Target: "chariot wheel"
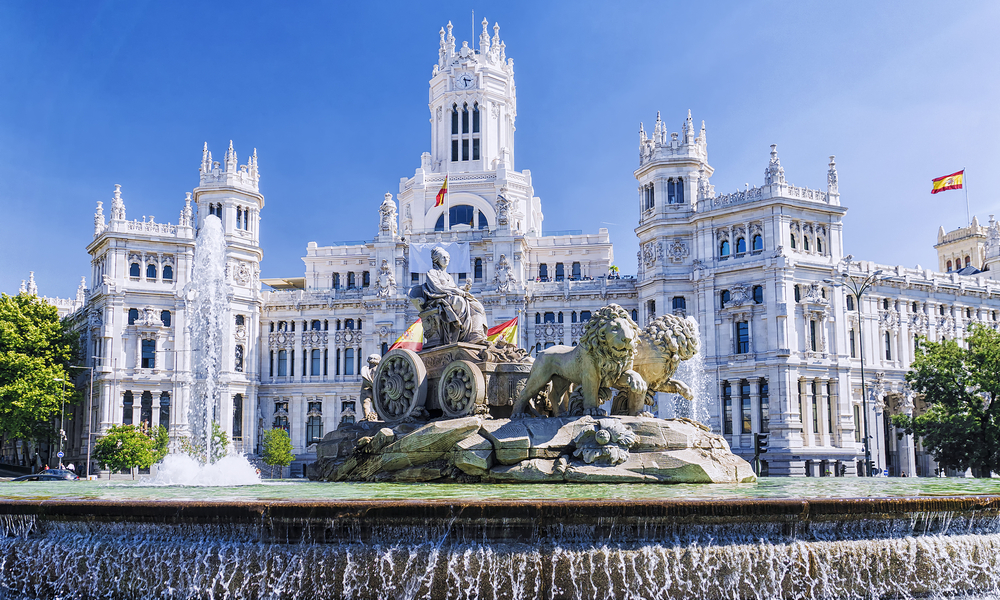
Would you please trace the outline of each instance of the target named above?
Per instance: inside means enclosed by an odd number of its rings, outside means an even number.
[[[457,360],[450,363],[444,370],[438,383],[438,399],[441,408],[446,416],[454,418],[461,417],[471,414],[474,410],[476,405],[484,403],[486,392],[485,378],[480,368],[470,361],[462,360]]]
[[[380,361],[373,380],[373,402],[376,413],[384,422],[396,422],[410,416],[419,408],[423,408],[426,399],[427,385],[426,369],[420,357],[413,351],[406,349],[397,349],[389,352]]]

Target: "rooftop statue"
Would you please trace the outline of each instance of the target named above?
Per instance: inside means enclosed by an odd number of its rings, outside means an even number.
[[[471,285],[459,288],[446,270],[451,256],[441,247],[435,247],[432,251],[433,268],[427,272],[425,283],[412,287],[409,292],[410,300],[420,312],[425,338],[424,349],[459,342],[479,343],[486,341],[487,328],[485,311],[482,305],[470,291]]]

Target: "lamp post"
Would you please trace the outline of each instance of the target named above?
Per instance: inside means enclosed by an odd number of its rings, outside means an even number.
[[[860,352],[864,435],[863,440],[865,456],[864,469],[867,476],[872,476],[871,469],[871,454],[868,415],[867,391],[865,383],[865,373],[862,302],[863,295],[873,285],[882,279],[880,275],[884,272],[880,269],[863,278],[850,275],[849,269],[852,262],[850,255],[845,258],[847,265],[847,269],[839,275],[842,281],[836,282],[828,279],[823,282],[837,286],[843,286],[854,295],[859,322],[859,336]]]
[[[59,426],[60,426],[59,433],[59,452],[57,456],[59,460],[59,468],[62,468],[63,448],[63,442],[65,438],[64,422],[65,412],[65,379],[59,378],[54,378],[54,381],[61,382],[62,384],[61,399],[61,414]]]

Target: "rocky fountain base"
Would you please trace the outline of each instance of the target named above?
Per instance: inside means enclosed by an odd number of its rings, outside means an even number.
[[[364,421],[329,433],[317,447],[318,460],[310,466],[310,479],[329,481],[544,483],[571,482],[602,483],[743,483],[757,481],[749,463],[733,454],[724,438],[712,433],[699,423],[684,419],[668,420],[640,417],[572,417],[493,419],[474,416],[426,423],[403,423],[390,427],[384,423]]]

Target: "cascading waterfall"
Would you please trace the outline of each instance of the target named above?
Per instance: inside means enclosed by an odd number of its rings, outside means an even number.
[[[221,219],[210,214],[204,221],[197,237],[192,275],[187,291],[189,311],[189,332],[192,342],[192,358],[193,378],[192,395],[188,410],[188,417],[192,439],[199,450],[204,449],[206,462],[210,462],[213,455],[212,444],[212,421],[218,421],[217,414],[220,398],[219,381],[224,344],[229,334],[229,305],[225,280],[226,249]]]

